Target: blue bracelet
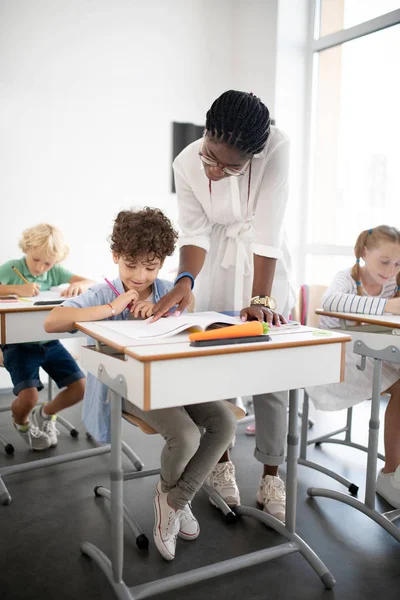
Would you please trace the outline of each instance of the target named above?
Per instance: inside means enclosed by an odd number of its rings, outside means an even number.
[[[181,272],[177,277],[174,283],[174,287],[175,286],[177,282],[181,279],[185,277],[188,277],[191,281],[191,289],[193,289],[195,281],[195,280],[192,274],[188,272]]]

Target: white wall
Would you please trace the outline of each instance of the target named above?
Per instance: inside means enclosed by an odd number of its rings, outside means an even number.
[[[277,19],[277,0],[151,0],[12,0],[0,0],[0,194],[2,209],[0,244],[0,262],[20,255],[18,240],[23,229],[45,220],[62,228],[72,251],[66,264],[75,272],[95,278],[115,273],[107,242],[114,216],[121,208],[148,204],[161,207],[173,218],[176,213],[175,197],[170,194],[172,121],[204,122],[206,110],[219,94],[230,88],[252,91],[265,101],[274,116]]]
[[[174,215],[174,198],[169,194],[171,171],[171,124],[173,120],[204,122],[206,110],[213,99],[230,86],[232,75],[232,23],[229,0],[194,0],[152,1],[118,0],[1,0],[0,39],[0,125],[1,129],[0,156],[0,198],[6,212],[2,211],[0,245],[0,262],[19,255],[17,242],[23,228],[45,220],[61,227],[72,249],[68,264],[78,274],[100,277],[102,273],[113,274],[114,268],[109,255],[107,240],[114,216],[120,208],[147,204],[161,206]]]

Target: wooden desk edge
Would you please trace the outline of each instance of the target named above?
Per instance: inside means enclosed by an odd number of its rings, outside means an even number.
[[[246,347],[242,346],[208,347],[210,348],[189,352],[177,352],[166,355],[161,353],[156,355],[146,356],[142,356],[131,349],[133,345],[127,346],[123,346],[113,342],[101,335],[95,335],[82,325],[75,324],[76,328],[91,337],[141,362],[146,363],[156,361],[219,355],[224,354],[265,351],[280,348],[290,348],[328,344],[337,343],[346,343],[351,341],[351,336],[345,334],[333,337],[317,338],[301,342],[301,344],[297,341],[282,343],[268,343],[253,344]]]
[[[384,320],[380,320],[379,315],[377,318],[373,315],[363,315],[356,313],[351,313],[351,318],[349,315],[350,313],[346,313],[327,311],[323,309],[316,309],[315,313],[319,315],[328,316],[344,320],[351,321],[361,324],[364,323],[375,325],[383,326],[389,328],[395,329],[400,328],[400,323],[391,323]]]

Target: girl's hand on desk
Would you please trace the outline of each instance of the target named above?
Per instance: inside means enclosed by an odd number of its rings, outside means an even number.
[[[140,318],[145,319],[153,315],[154,303],[146,301],[138,301],[130,310],[131,314],[136,318]]]
[[[386,304],[384,312],[393,314],[398,315],[400,314],[400,297],[394,297],[396,298],[389,299]]]
[[[266,322],[270,325],[280,326],[280,324],[286,324],[287,322],[284,316],[272,310],[262,306],[258,305],[254,305],[249,307],[243,308],[240,313],[241,321],[250,321],[257,320],[261,322]]]
[[[110,303],[114,310],[116,316],[123,312],[129,304],[135,305],[135,304],[139,298],[139,293],[135,290],[129,290],[122,294],[117,297]]]
[[[18,296],[24,297],[28,297],[37,296],[40,292],[40,287],[38,284],[34,283],[26,283],[28,284],[23,284],[16,286]]]

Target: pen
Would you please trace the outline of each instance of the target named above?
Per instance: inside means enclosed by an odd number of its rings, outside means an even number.
[[[12,266],[12,268],[17,274],[24,282],[24,283],[28,284],[29,283],[24,276],[20,273],[16,267]]]
[[[109,280],[105,277],[104,278],[105,282],[109,285],[110,288],[114,291],[117,296],[120,296],[120,293],[118,291]],[[127,308],[131,308],[132,306],[132,304],[130,302],[127,306]]]

